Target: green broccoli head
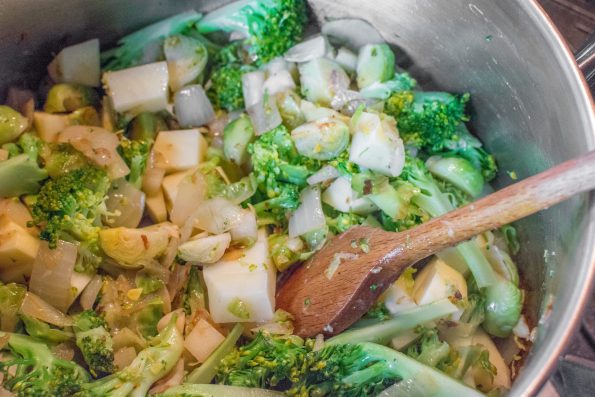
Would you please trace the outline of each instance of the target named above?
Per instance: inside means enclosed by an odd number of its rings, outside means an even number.
[[[306,364],[306,372],[287,394],[298,396],[306,395],[329,396],[361,396],[376,395],[401,379],[395,370],[395,359],[391,356],[392,350],[384,347],[371,344],[339,344],[325,346],[321,351],[309,353]]]
[[[119,151],[122,157],[130,169],[130,172],[127,177],[128,182],[140,190],[144,173],[146,169],[148,160],[153,142],[152,139],[132,140],[123,137],[120,141]]]
[[[458,139],[456,135],[458,126],[468,120],[465,109],[470,97],[468,93],[458,96],[446,93],[402,91],[393,94],[387,101],[385,105],[386,113],[396,118],[400,134],[407,144],[424,149],[431,153],[440,152],[449,146],[449,141]]]
[[[41,189],[32,208],[33,223],[41,228],[40,238],[49,242],[50,247],[54,248],[60,239],[68,241],[76,240],[81,243],[85,263],[79,264],[86,270],[90,266],[98,266],[100,253],[99,240],[99,228],[100,217],[105,210],[104,202],[110,185],[110,181],[105,171],[94,166],[87,166],[48,181]]]
[[[250,55],[257,64],[263,64],[278,56],[283,54],[300,40],[307,21],[306,6],[304,0],[245,0],[235,2],[211,12],[198,22],[197,26],[200,33],[208,33],[219,31],[241,33],[246,38],[243,43]]]
[[[310,350],[299,337],[283,338],[278,338],[259,333],[250,343],[235,349],[221,361],[216,378],[216,382],[235,386],[267,388],[278,390],[288,390],[293,383],[297,382],[303,374],[306,356]]]
[[[3,334],[9,337],[7,345],[12,357],[0,363],[0,370],[4,375],[3,387],[20,397],[34,396],[39,397],[65,397],[72,396],[80,390],[83,383],[87,382],[89,377],[85,370],[73,362],[57,358],[53,355],[48,346],[31,337],[17,334]],[[11,368],[17,370],[12,372]]]
[[[422,336],[414,343],[408,347],[406,354],[420,362],[432,367],[436,367],[442,364],[449,358],[451,350],[449,344],[440,340],[436,329],[425,329],[422,327],[416,331]]]
[[[230,111],[241,109],[244,107],[244,103],[242,87],[242,76],[246,69],[238,64],[227,64],[215,69],[211,75],[211,86],[208,92],[209,98],[216,107]]]

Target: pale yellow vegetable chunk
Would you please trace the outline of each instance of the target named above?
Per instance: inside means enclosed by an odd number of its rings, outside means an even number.
[[[15,266],[23,266],[32,263],[36,256],[39,249],[39,240],[31,235],[27,230],[11,220],[5,215],[0,215],[0,268],[5,268]]]
[[[184,342],[184,346],[196,359],[199,363],[203,363],[223,341],[226,338],[210,324],[203,319],[200,319],[186,338]]]

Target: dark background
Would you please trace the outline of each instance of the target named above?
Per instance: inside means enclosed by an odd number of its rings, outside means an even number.
[[[586,311],[581,329],[577,332],[565,354],[560,358],[557,369],[538,397],[590,397],[595,396],[595,293],[590,306]],[[563,34],[572,50],[577,51],[585,42],[588,36],[595,31],[595,0],[539,0],[543,7]]]

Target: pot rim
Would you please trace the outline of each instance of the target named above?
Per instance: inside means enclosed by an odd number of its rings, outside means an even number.
[[[555,368],[559,357],[563,354],[579,326],[586,306],[590,302],[595,272],[595,207],[595,193],[590,193],[586,198],[589,208],[587,212],[589,216],[589,220],[582,235],[582,240],[578,247],[577,254],[573,260],[580,262],[575,288],[566,307],[575,307],[570,310],[557,307],[554,299],[554,310],[563,310],[560,321],[548,329],[548,338],[543,340],[539,349],[530,353],[530,360],[522,369],[518,378],[513,384],[511,395],[518,396],[528,396],[537,394]],[[541,32],[543,38],[552,50],[554,59],[560,64],[562,71],[577,104],[577,112],[582,121],[588,142],[586,150],[593,150],[595,146],[595,105],[588,85],[576,62],[573,54],[567,43],[551,19],[537,0],[519,1],[519,5]]]

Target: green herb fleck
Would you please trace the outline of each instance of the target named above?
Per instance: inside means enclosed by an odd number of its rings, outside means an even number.
[[[230,313],[239,318],[245,320],[250,318],[250,311],[248,305],[244,302],[238,298],[234,298],[227,307],[227,309]]]

